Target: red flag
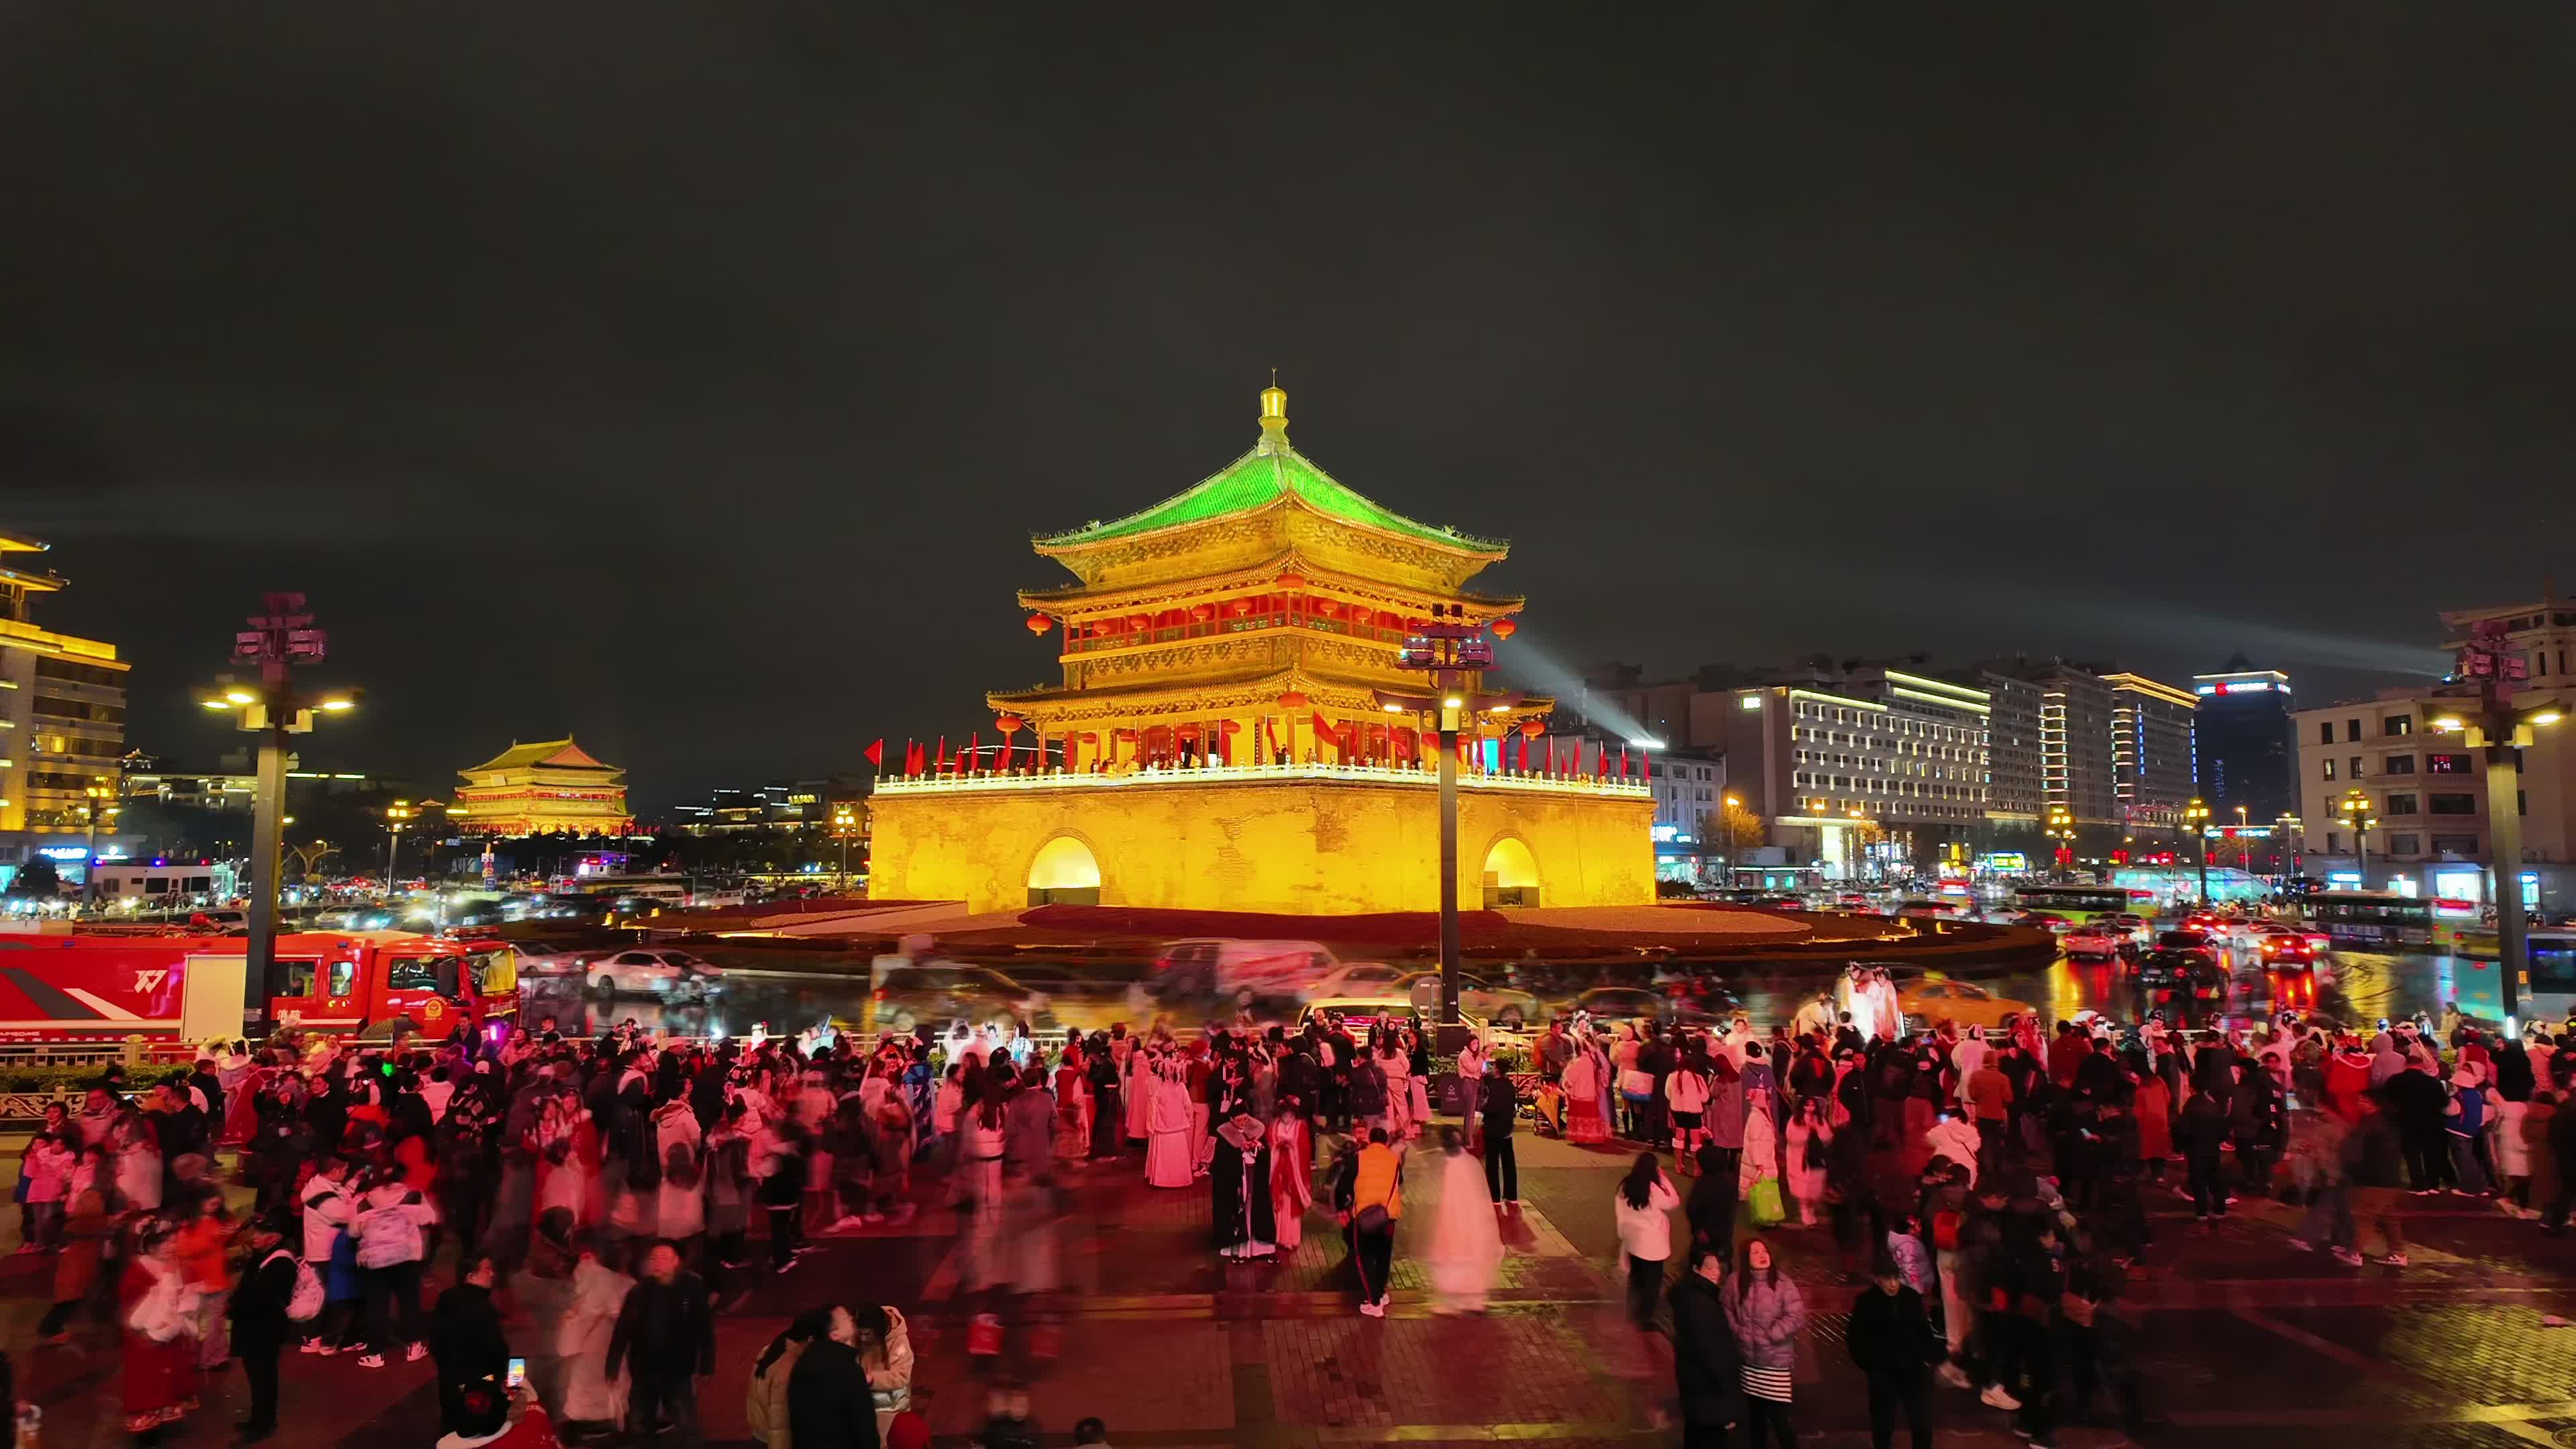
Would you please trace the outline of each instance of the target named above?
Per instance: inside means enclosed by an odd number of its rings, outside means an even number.
[[[1596,780],[1607,778],[1610,758],[1606,747],[1601,747],[1596,755],[1595,774]]]
[[[864,755],[873,769],[882,772],[885,741],[880,737],[864,750]]]
[[[1328,741],[1333,742],[1338,753],[1338,741],[1332,725],[1319,711],[1312,713],[1311,723],[1315,734],[1319,756],[1324,744]]]
[[[1549,735],[1545,741],[1545,772],[1552,777],[1557,772],[1553,736]]]
[[[937,773],[946,774],[950,767],[950,763],[945,744],[945,735],[938,737],[937,750]]]
[[[1651,757],[1649,751],[1641,747],[1639,758],[1640,779],[1651,784]]]
[[[961,758],[961,773],[970,772],[976,768],[980,755],[980,730],[970,736],[970,743],[965,754]]]
[[[1617,778],[1624,782],[1629,777],[1629,762],[1627,746],[1623,745],[1620,750],[1619,757],[1619,769]]]

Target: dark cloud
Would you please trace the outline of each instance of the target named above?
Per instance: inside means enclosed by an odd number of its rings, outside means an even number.
[[[180,696],[264,588],[306,588],[372,705],[341,748],[432,778],[506,740],[578,728],[659,801],[725,781],[848,767],[869,737],[973,728],[981,691],[1045,674],[1009,592],[1050,578],[1025,537],[1165,497],[1249,445],[1253,392],[1279,367],[1303,449],[1390,507],[1519,541],[1493,584],[1524,592],[1555,650],[1669,668],[1810,654],[2068,652],[2183,674],[2242,648],[2340,687],[2421,664],[2437,608],[2531,591],[2566,535],[2576,118],[2555,11],[2356,5],[2314,17],[2205,8],[1984,10],[1341,6],[980,11],[796,5],[407,12],[311,6],[208,12],[14,6],[0,29],[0,517],[55,536],[73,589],[48,616],[122,641],[141,663],[134,736],[170,754],[207,747]]]

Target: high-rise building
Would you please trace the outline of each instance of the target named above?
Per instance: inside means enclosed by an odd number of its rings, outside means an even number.
[[[2126,831],[2181,829],[2184,809],[2195,795],[2193,740],[2196,695],[2133,673],[2109,673],[2102,677],[2112,688],[2112,759],[2115,802]]]
[[[0,876],[40,853],[61,863],[66,879],[79,877],[95,826],[102,855],[107,851],[111,807],[117,798],[124,743],[127,666],[111,644],[39,628],[29,620],[33,596],[60,591],[67,581],[32,562],[48,545],[31,538],[0,532]]]
[[[2062,660],[2039,663],[2022,662],[2005,668],[2036,687],[2040,696],[2040,745],[2043,811],[2064,807],[2078,826],[2104,827],[2122,825],[2115,779],[2113,740],[2114,687],[2093,667]]]
[[[2044,699],[2040,688],[2029,681],[1993,668],[1976,669],[1965,681],[1988,693],[1990,704],[1985,743],[1988,763],[1987,820],[2002,827],[2035,827],[2042,824],[2046,795],[2042,763],[2041,734]]]
[[[2219,673],[2195,675],[2194,749],[2200,793],[2218,824],[2237,818],[2263,825],[2299,810],[2299,793],[2293,789],[2292,696],[2290,676],[2278,670],[2257,670],[2240,654]]]
[[[1926,842],[1965,839],[1986,822],[1988,693],[1910,670],[1857,665],[1804,678],[1736,689],[1725,746],[1728,787],[1771,822],[1771,840],[1798,862],[1818,862],[1835,876],[1859,873],[1878,850],[1919,856]]]

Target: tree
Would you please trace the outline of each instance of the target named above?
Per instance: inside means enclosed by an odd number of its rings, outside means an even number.
[[[317,839],[305,845],[288,845],[284,851],[294,867],[293,875],[298,879],[309,881],[315,878],[318,867],[322,861],[340,852],[329,841]]]
[[[50,858],[39,855],[31,858],[19,866],[5,893],[12,897],[31,897],[41,899],[53,899],[61,894],[61,883],[58,868]]]

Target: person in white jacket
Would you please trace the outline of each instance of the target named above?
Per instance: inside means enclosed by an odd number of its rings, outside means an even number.
[[[367,1285],[368,1352],[357,1360],[362,1368],[384,1367],[387,1350],[397,1341],[404,1345],[407,1362],[427,1356],[420,1296],[426,1225],[436,1220],[436,1210],[396,1177],[388,1176],[366,1193],[348,1231],[357,1239],[358,1261]]]
[[[348,1164],[338,1156],[323,1156],[301,1197],[303,1230],[302,1259],[328,1287],[334,1282],[331,1264],[336,1246],[359,1206],[347,1186]],[[304,1352],[332,1355],[353,1341],[362,1296],[331,1297],[302,1346]]]
[[[705,1184],[703,1134],[688,1100],[677,1095],[655,1110],[656,1139],[662,1167],[655,1218],[659,1235],[681,1245],[684,1259],[688,1256],[690,1242],[705,1231]]]
[[[1708,1140],[1704,1119],[1709,1093],[1709,1078],[1704,1058],[1695,1047],[1666,1079],[1665,1092],[1674,1127],[1675,1147],[1678,1163],[1694,1163],[1697,1146]]]
[[[1627,1304],[1631,1321],[1641,1329],[1651,1329],[1663,1284],[1664,1266],[1671,1253],[1672,1228],[1670,1214],[1680,1203],[1679,1195],[1663,1173],[1655,1153],[1641,1153],[1614,1194],[1614,1214],[1628,1270]]]

